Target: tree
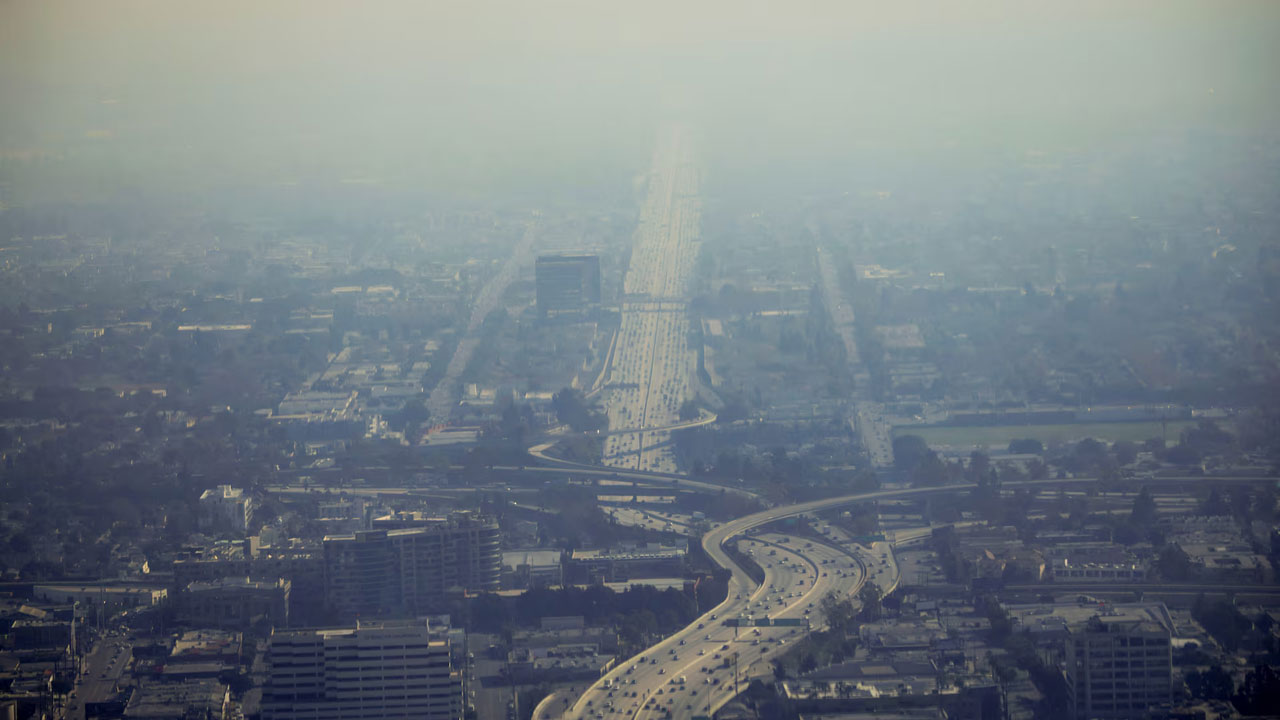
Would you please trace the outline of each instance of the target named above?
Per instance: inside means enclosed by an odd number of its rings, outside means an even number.
[[[903,435],[893,439],[892,447],[894,455],[894,464],[897,469],[907,471],[914,469],[919,462],[924,459],[930,451],[928,446],[923,437],[916,435]]]
[[[965,474],[965,478],[967,482],[981,484],[986,480],[991,469],[990,457],[986,453],[976,450],[970,454],[969,462]]]
[[[1219,597],[1211,600],[1202,595],[1193,603],[1192,616],[1227,650],[1233,652],[1239,647],[1245,635],[1254,625],[1229,600]]]
[[[1225,516],[1230,514],[1231,509],[1223,496],[1219,487],[1216,486],[1211,489],[1207,498],[1200,506],[1198,510],[1198,515],[1209,516]]]
[[[1258,715],[1269,714],[1274,711],[1276,698],[1280,697],[1280,677],[1275,668],[1265,665],[1259,665],[1247,675],[1239,693],[1233,699],[1233,703],[1242,714],[1249,715]]]
[[[858,593],[858,597],[861,604],[860,616],[873,620],[879,619],[882,610],[881,601],[883,596],[881,590],[877,584],[873,582],[865,582]]]
[[[842,636],[847,635],[851,629],[856,629],[854,620],[856,613],[852,602],[848,597],[843,598],[834,593],[829,593],[820,600],[820,610],[830,630]]]
[[[1156,518],[1156,504],[1149,489],[1145,485],[1140,491],[1134,501],[1129,521],[1138,528],[1148,529],[1153,526]]]
[[[603,413],[595,412],[588,406],[582,393],[577,389],[566,387],[553,395],[552,404],[560,422],[567,424],[576,432],[586,432],[604,429],[607,425],[608,421]]]
[[[1235,691],[1233,677],[1219,665],[1214,665],[1204,672],[1194,671],[1187,673],[1186,678],[1187,685],[1193,697],[1214,700],[1230,700]]]
[[[1112,451],[1118,464],[1123,466],[1128,465],[1136,461],[1138,453],[1138,448],[1134,443],[1126,441],[1118,441],[1112,445]]]
[[[697,403],[694,400],[690,399],[681,403],[678,416],[681,421],[686,421],[693,420],[699,417],[700,411]]]
[[[1016,454],[1035,454],[1039,455],[1044,453],[1044,447],[1040,440],[1032,438],[1026,438],[1022,439],[1015,439],[1010,442],[1008,448],[1008,452]]]
[[[941,459],[936,452],[928,451],[924,457],[914,467],[911,473],[912,484],[917,487],[934,487],[946,484],[948,477],[948,473],[946,465]]]
[[[1189,558],[1176,544],[1168,544],[1161,551],[1156,563],[1156,567],[1161,577],[1165,580],[1173,582],[1180,582],[1190,580],[1192,573],[1192,568]]]

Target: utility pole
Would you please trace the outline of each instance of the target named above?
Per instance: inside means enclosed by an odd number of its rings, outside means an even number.
[[[734,676],[734,696],[737,697],[739,685],[738,678],[738,662],[739,654],[735,651],[732,656],[733,660]]]

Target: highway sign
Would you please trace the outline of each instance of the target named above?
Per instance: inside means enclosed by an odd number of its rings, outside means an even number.
[[[728,618],[725,622],[725,626],[736,627],[802,627],[807,626],[808,622],[806,618],[777,618],[760,617],[756,618]]]

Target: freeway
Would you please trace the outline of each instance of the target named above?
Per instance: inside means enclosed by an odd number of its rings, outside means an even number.
[[[882,490],[811,501],[773,508],[724,523],[712,529],[702,537],[703,549],[715,564],[731,571],[726,600],[692,624],[663,640],[640,656],[649,660],[647,667],[658,669],[651,661],[670,655],[680,656],[678,649],[697,639],[700,633],[713,645],[724,636],[707,632],[708,623],[743,613],[763,598],[767,602],[775,599],[769,586],[779,584],[767,574],[764,584],[758,586],[727,552],[726,545],[733,538],[781,519],[809,513],[817,513],[860,502],[968,491],[976,487],[973,483],[937,487]],[[708,685],[704,682],[701,695],[694,695],[691,688],[677,688],[674,699],[663,687],[653,689],[653,676],[626,677],[628,668],[633,675],[638,669],[638,662],[623,662],[595,683],[569,707],[541,707],[545,712],[562,712],[565,717],[582,718],[615,716],[624,711],[635,711],[627,717],[639,718],[641,712],[653,713],[656,698],[661,697],[674,716],[687,717],[700,710],[708,714],[731,699],[736,692],[722,681]],[[1004,485],[1007,489],[1061,486],[1096,482],[1091,477],[1074,479],[1010,482]],[[831,589],[816,585],[805,593],[804,603],[814,602]],[[692,661],[674,666],[683,674],[691,667],[702,668],[705,661],[701,654]],[[804,549],[806,554],[826,552],[831,549],[823,544]],[[856,581],[845,592],[857,590],[866,575],[858,571]],[[796,564],[804,562],[816,567],[812,559],[798,556]],[[892,570],[891,585],[897,585],[896,565]],[[666,660],[662,667],[666,668],[679,660]],[[631,679],[637,680],[635,691],[629,687]],[[677,698],[684,703],[684,708],[677,705]],[[639,681],[640,677],[647,679],[643,686]],[[646,689],[648,694],[640,695],[640,689]],[[625,678],[628,686],[618,685]],[[858,563],[846,554],[855,567]],[[714,681],[717,675],[705,677]],[[614,703],[611,708],[601,703]]]
[[[676,424],[682,402],[690,396],[694,375],[693,354],[688,346],[689,322],[685,297],[694,260],[697,254],[700,217],[698,195],[699,175],[690,161],[691,148],[687,137],[679,130],[662,135],[655,150],[648,190],[640,214],[629,265],[624,280],[620,327],[612,343],[603,390],[611,433],[604,437],[604,464],[635,469],[675,471],[675,458],[669,447],[670,431],[648,429]]]
[[[757,587],[750,580],[732,579],[727,600],[680,632],[668,637],[639,656],[621,663],[569,706],[566,698],[542,706],[537,717],[622,718],[641,720],[670,716],[680,719],[714,711],[733,697],[748,679],[771,673],[770,660],[785,651],[787,645],[808,632],[804,625],[731,628],[725,621],[731,619],[782,619],[819,626],[824,621],[817,609],[821,598],[830,593],[845,594],[856,593],[864,578],[862,566],[851,554],[837,547],[782,534],[767,534],[739,541],[744,552],[753,554],[765,574],[763,584]]]
[[[587,432],[579,433],[583,436],[605,437],[638,433],[669,433],[681,430],[704,426],[714,423],[719,418],[716,414],[702,409],[698,418],[682,421],[667,425],[618,429],[613,429],[602,432]],[[545,451],[564,439],[563,435],[553,441],[539,444],[528,449],[529,454],[539,458],[553,461],[557,460],[552,456],[544,456]]]
[[[498,465],[487,467],[489,471],[557,477],[574,476],[582,478],[621,479],[634,481],[638,486],[665,489],[680,489],[713,494],[729,494],[758,500],[758,495],[745,489],[706,481],[690,480],[684,475],[590,465],[548,457],[544,459],[557,463],[557,467]],[[292,471],[276,473],[282,477],[295,476],[295,482],[282,482],[266,487],[267,491],[295,493],[334,489],[353,494],[379,495],[416,494],[447,491],[452,493],[503,488],[465,487],[349,486],[319,481],[327,474],[342,477],[349,472],[342,468],[334,468],[330,471],[322,470]],[[424,466],[417,468],[404,468],[403,473],[439,471],[436,467]],[[465,470],[463,465],[450,466],[451,471]],[[300,480],[303,475],[312,479],[308,481]],[[531,492],[538,488],[525,488]]]
[[[535,472],[573,474],[587,476],[630,479],[656,486],[687,489],[712,493],[727,493],[749,498],[758,499],[759,495],[745,489],[712,482],[691,480],[686,475],[647,470],[633,470],[593,465],[565,460],[543,454],[535,455],[540,460],[555,463],[558,467],[528,467],[494,466],[495,470],[515,470]],[[547,446],[539,445],[529,450],[531,455],[536,447],[544,454]]]

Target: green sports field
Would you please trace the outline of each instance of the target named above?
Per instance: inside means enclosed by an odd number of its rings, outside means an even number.
[[[1034,425],[942,427],[904,426],[894,427],[894,437],[911,434],[921,436],[932,447],[974,448],[979,446],[994,449],[1006,448],[1012,439],[1035,438],[1047,446],[1075,442],[1088,437],[1107,442],[1126,441],[1139,442],[1162,435],[1161,423],[1152,421],[1139,422],[1077,423]],[[1177,441],[1183,429],[1195,425],[1194,421],[1171,421],[1166,424],[1163,436],[1171,444]]]

